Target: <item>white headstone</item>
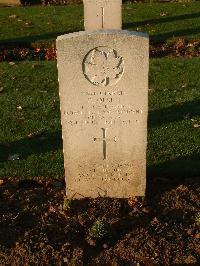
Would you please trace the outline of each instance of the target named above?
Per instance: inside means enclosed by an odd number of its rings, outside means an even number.
[[[85,30],[90,30],[111,29],[119,29],[119,31],[122,27],[122,12],[121,10],[122,0],[83,0],[84,2],[84,20]]]
[[[112,30],[101,30],[90,32],[81,32],[60,36],[57,40],[58,70],[61,107],[61,116],[67,193],[68,197],[92,197],[105,196],[123,198],[134,196],[145,196],[146,172],[147,117],[148,107],[148,68],[149,40],[146,34],[135,32]]]

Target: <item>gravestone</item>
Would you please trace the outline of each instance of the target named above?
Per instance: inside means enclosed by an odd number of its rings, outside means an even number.
[[[121,10],[122,0],[83,0],[84,2],[84,18],[85,16],[84,22],[85,30],[91,30],[110,29],[116,29],[120,30],[122,27],[122,12]]]
[[[57,51],[59,86],[61,106],[61,116],[64,156],[67,196],[76,198],[105,196],[121,198],[126,198],[132,196],[145,196],[146,172],[147,117],[148,107],[148,53],[149,43],[148,36],[143,33],[115,30],[98,30],[73,33],[64,35],[57,38]]]

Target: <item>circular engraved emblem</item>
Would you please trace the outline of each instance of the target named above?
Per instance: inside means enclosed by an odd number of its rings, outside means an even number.
[[[119,56],[115,50],[111,48],[102,46],[103,47],[99,47],[95,48],[88,52],[83,61],[83,72],[87,80],[94,85],[99,86],[104,86],[113,85],[117,83],[121,78],[123,74],[124,70],[124,62],[123,58]]]

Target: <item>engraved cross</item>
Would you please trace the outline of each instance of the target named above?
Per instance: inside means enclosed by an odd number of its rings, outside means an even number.
[[[102,30],[104,27],[104,7],[101,7],[102,15],[101,13],[102,17]]]
[[[93,140],[96,141],[103,141],[103,160],[106,160],[107,158],[107,143],[108,141],[112,141],[116,142],[117,141],[117,137],[116,136],[112,138],[108,138],[106,137],[107,129],[108,128],[101,128],[101,129],[103,133],[103,138],[98,138],[94,137]]]
[[[84,22],[85,30],[93,30],[112,29],[121,30],[122,26],[122,0],[83,0],[84,4]],[[112,10],[112,15],[111,13]]]

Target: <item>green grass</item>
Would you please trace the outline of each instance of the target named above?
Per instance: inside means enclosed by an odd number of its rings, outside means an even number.
[[[56,62],[21,62],[14,65],[10,65],[6,62],[0,64],[1,75],[0,76],[0,88],[4,88],[0,95],[0,177],[6,176],[11,177],[18,176],[27,178],[29,177],[42,176],[56,178],[62,178],[64,174],[61,133],[59,103]],[[200,174],[199,163],[200,146],[199,143],[200,129],[192,126],[200,122],[200,83],[199,74],[197,70],[200,69],[200,58],[193,58],[191,59],[153,59],[150,63],[150,71],[149,114],[148,137],[148,151],[147,155],[148,163],[148,171],[149,175],[168,176],[172,178],[176,176],[192,176]],[[26,136],[41,129],[44,130],[43,135],[30,139]],[[21,159],[12,161],[8,160],[8,155],[19,154]]]
[[[195,123],[200,125],[200,88],[199,72],[196,70],[200,68],[200,58],[194,58],[192,59],[155,59],[151,60],[150,76],[149,87],[150,85],[149,102],[149,119],[148,142],[148,165],[151,174],[162,175],[180,175],[184,176],[200,174],[200,128],[194,128]]]
[[[0,161],[2,161],[0,168],[0,176],[4,175],[13,176],[50,176],[57,177],[63,175],[63,167],[62,146],[61,135],[60,118],[56,64],[53,62],[41,62],[37,63],[29,62],[24,62],[13,66],[3,62],[0,67],[1,71],[1,83],[0,87],[3,86],[4,90],[0,95],[0,123],[1,127],[0,131]],[[31,140],[27,138],[27,135],[38,130],[46,130],[42,136],[44,138],[36,137]],[[11,154],[19,154],[22,158],[18,161],[7,161],[7,157]],[[1,147],[2,143],[9,145]],[[20,105],[23,110],[18,110]]]
[[[123,12],[123,29],[143,31],[149,33],[151,40],[156,41],[166,41],[175,38],[196,39],[200,39],[200,3],[196,2],[194,3],[183,4],[179,3],[168,3],[164,4],[156,3],[148,4],[124,5]]]
[[[83,5],[69,5],[67,6],[60,6],[40,7],[36,6],[32,7],[14,7],[10,8],[0,7],[0,42],[25,42],[29,43],[36,42],[52,42],[59,35],[70,32],[83,30]],[[143,31],[150,33],[150,38],[155,41],[165,41],[181,37],[187,39],[200,39],[200,4],[197,2],[184,4],[178,3],[171,3],[161,4],[157,3],[147,4],[129,4],[123,5],[123,28],[125,29]]]

